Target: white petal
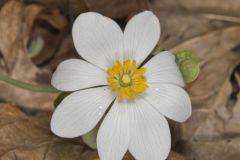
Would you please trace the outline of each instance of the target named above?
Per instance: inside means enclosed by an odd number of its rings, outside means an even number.
[[[164,52],[158,54],[147,62],[143,67],[147,68],[146,69],[146,71],[145,75],[148,83],[168,83],[177,85],[182,86],[184,86],[184,81],[178,66],[175,61],[175,56],[169,52],[168,51],[164,51]]]
[[[121,160],[126,152],[128,148],[129,144],[129,121],[127,115],[127,107],[125,104],[119,103],[117,102],[119,101],[115,101],[114,105],[112,107],[101,125],[97,136],[97,140],[98,152],[100,156],[101,160]]]
[[[138,101],[137,99],[135,106],[129,111],[130,123],[130,143],[129,150],[132,154],[137,160],[165,160],[167,157],[170,151],[171,145],[171,139],[170,132],[167,120],[149,104],[144,100],[143,99],[139,99]]]
[[[89,63],[79,59],[69,59],[71,60],[62,61],[64,62],[60,63],[53,75],[52,78],[51,82],[54,87],[60,90],[65,91],[73,91],[85,88],[101,85],[107,85],[106,78],[106,72],[97,67]]]
[[[171,119],[179,122],[183,122],[185,121],[191,116],[192,110],[190,98],[186,91],[180,87],[174,85],[168,84],[151,84],[147,91],[145,93],[144,98],[161,113],[167,117]]]
[[[71,138],[75,137],[80,136],[88,132],[93,128],[94,128],[103,115],[110,104],[114,98],[111,89],[108,87],[98,87],[100,88],[95,88],[78,91],[71,94],[64,99],[57,108],[54,112],[51,121],[51,130],[57,135],[61,137]]]
[[[158,18],[150,11],[145,11],[138,14],[131,18],[129,22],[127,24],[124,33],[124,48],[125,54],[128,54],[123,58],[128,59],[126,58],[131,58],[136,60],[138,65],[142,63],[142,62],[151,52],[155,47],[160,37],[160,24]]]
[[[118,57],[121,52],[122,55],[123,43],[123,33],[120,27],[111,19],[94,12],[88,12],[86,13],[80,14],[74,22],[72,32],[74,44],[76,49],[81,56],[88,61],[104,69],[111,67],[111,65]]]

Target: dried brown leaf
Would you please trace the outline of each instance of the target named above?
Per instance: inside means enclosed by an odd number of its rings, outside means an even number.
[[[227,27],[240,24],[240,18],[225,17],[225,16],[220,17],[218,16],[214,18],[214,16],[204,14],[204,13],[195,12],[193,13],[184,11],[179,5],[177,9],[171,8],[160,9],[159,7],[152,4],[151,5],[153,10],[156,15],[158,16],[161,23],[161,32],[162,30],[160,42],[159,44],[161,48],[170,49],[181,43],[190,39],[210,32]]]
[[[33,25],[36,19],[44,8],[45,7],[41,5],[31,4],[24,7],[24,16],[26,27],[24,41],[25,42],[24,45],[27,46],[29,39],[31,33],[33,28]]]
[[[172,151],[171,151],[169,156],[168,159],[169,160],[188,160],[186,157],[176,152]]]
[[[50,132],[49,127],[49,122],[51,115],[50,113],[38,113],[33,116],[28,115],[19,110],[17,107],[9,104],[0,104],[0,142],[0,159],[7,160],[17,159],[32,160],[32,159],[39,160],[46,159],[53,160],[66,159],[71,160],[75,160],[79,159],[82,149],[83,149],[82,142],[78,140],[69,140],[61,139],[56,137]]]
[[[197,141],[193,142],[193,141],[185,143],[185,142],[182,143],[184,151],[184,154],[189,156],[192,160],[194,159],[199,160],[210,160],[208,159],[217,160],[239,160],[240,154],[239,147],[240,149],[240,138],[238,137],[232,139],[231,138],[227,139],[223,139],[215,141]]]
[[[190,92],[194,104],[200,103],[203,107],[204,102],[208,102],[205,100],[209,99],[213,100],[213,97],[218,90],[222,86],[226,79],[228,79],[235,66],[240,63],[240,56],[234,50],[239,46],[240,42],[239,35],[240,37],[240,27],[230,27],[225,29],[221,29],[207,34],[199,36],[183,43],[179,45],[172,49],[173,53],[184,48],[189,48],[193,49],[198,56],[203,59],[203,64],[201,69],[201,73],[198,79],[193,84],[188,87],[188,91]]]
[[[221,1],[215,0],[207,1],[197,0],[193,2],[190,0],[182,0],[178,1],[174,0],[155,0],[150,2],[150,5],[159,18],[162,26],[162,32],[160,44],[162,48],[170,49],[174,52],[184,49],[192,49],[197,55],[203,59],[203,63],[200,75],[195,82],[187,86],[187,89],[190,93],[193,105],[193,113],[190,119],[179,127],[179,124],[171,123],[174,147],[176,150],[180,151],[192,159],[199,160],[218,159],[223,160],[238,159],[239,155],[239,137],[240,133],[239,126],[240,126],[239,111],[240,106],[239,99],[239,89],[240,83],[236,79],[233,85],[233,74],[236,75],[236,69],[240,62],[239,48],[240,44],[240,20],[238,11],[240,6],[238,1],[233,0],[227,1]]]
[[[24,39],[26,31],[24,17],[24,8],[22,2],[19,0],[10,0],[1,8],[0,15],[0,49],[3,56],[2,58],[0,57],[4,62],[1,75],[5,75],[16,79],[31,83],[38,83],[40,77],[45,77],[45,82],[50,80],[50,71],[46,70],[41,70],[35,66],[27,54],[27,50],[24,44]],[[0,99],[7,101],[14,102],[22,106],[27,108],[42,109],[52,109],[52,103],[56,96],[55,94],[49,94],[33,93],[9,85],[1,82],[0,85],[1,90],[0,95]]]
[[[3,57],[7,63],[7,69],[10,70],[15,67],[14,66],[16,62],[17,61],[15,61],[18,55],[15,51],[16,51],[16,48],[21,46],[23,44],[19,44],[22,40],[23,32],[22,34],[23,27],[22,23],[23,17],[22,10],[23,12],[23,7],[22,3],[19,2],[19,0],[11,0],[2,7],[0,11],[0,50],[3,56]]]
[[[219,159],[223,160],[234,159],[238,156],[239,149],[238,142],[240,132],[239,128],[240,124],[239,114],[240,108],[239,98],[234,99],[231,105],[231,109],[229,109],[228,103],[233,93],[231,78],[235,69],[240,63],[239,47],[240,43],[240,26],[235,27],[229,27],[205,34],[186,41],[172,49],[173,52],[186,48],[192,48],[198,56],[203,59],[203,65],[201,69],[201,73],[197,80],[187,88],[191,96],[193,107],[193,113],[191,118],[181,126],[181,135],[179,141],[182,142],[182,146],[175,146],[180,148],[184,153],[192,158],[204,160],[210,159],[207,155],[211,152],[214,153],[211,159]],[[235,150],[233,152],[226,153],[223,157],[222,154],[227,150]],[[225,147],[225,151],[219,146],[217,150],[215,146],[221,145]],[[228,143],[228,139],[232,139],[232,142]]]
[[[10,104],[5,104],[1,103],[0,106],[0,159],[7,160],[19,159],[30,160],[40,160],[44,159],[49,160],[99,160],[97,152],[90,149],[85,146],[79,138],[69,140],[56,137],[50,132],[49,127],[49,121],[52,113],[44,112],[40,112],[30,115],[25,113],[20,110],[15,106]],[[175,152],[171,152],[169,160],[187,160],[182,156]],[[134,158],[128,153],[124,156],[124,160],[134,160]]]
[[[222,15],[237,16],[239,17],[240,16],[239,12],[240,6],[240,1],[236,0],[227,0],[229,1],[221,0],[193,0],[195,1],[189,0],[153,0],[152,3],[160,9],[163,10],[173,9],[171,10],[182,10],[184,11],[196,13],[197,12],[206,13],[210,13]]]
[[[34,21],[33,26],[29,26],[31,30],[31,34],[27,36],[31,37],[30,38],[30,42],[35,40],[35,39],[40,37],[43,40],[44,46],[40,52],[32,59],[35,64],[40,65],[41,65],[52,58],[60,46],[61,43],[64,37],[69,29],[69,25],[66,17],[57,9],[55,9],[43,8],[35,18],[36,19],[29,19]],[[31,5],[26,7],[35,7],[42,8],[42,6],[40,5]],[[29,12],[26,12],[26,15],[32,14],[32,10],[29,10]],[[25,20],[28,21],[28,19]]]
[[[114,18],[121,18],[129,16],[130,14],[137,13],[141,11],[145,10],[148,8],[147,1],[145,0],[137,0],[139,1],[133,0],[110,0],[112,1],[106,0],[100,0],[102,1],[94,0],[84,0],[89,10],[98,12],[104,15]]]

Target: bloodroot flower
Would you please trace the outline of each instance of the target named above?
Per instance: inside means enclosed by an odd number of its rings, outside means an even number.
[[[121,160],[128,149],[137,160],[162,160],[166,159],[169,153],[171,144],[171,139],[169,127],[166,117],[179,122],[183,122],[191,116],[191,103],[188,95],[183,88],[184,84],[183,78],[175,61],[175,56],[167,51],[158,54],[147,62],[143,63],[144,61],[152,51],[158,42],[160,35],[160,24],[158,19],[151,11],[144,11],[131,19],[127,24],[124,33],[114,21],[97,13],[91,12],[81,14],[74,22],[72,33],[75,47],[78,52],[84,60],[76,59],[66,60],[59,65],[52,78],[52,85],[56,88],[62,91],[69,91],[73,92],[62,101],[53,114],[51,122],[51,130],[57,135],[61,137],[70,138],[77,137],[87,133],[95,127],[101,119],[103,119],[97,135],[97,146],[99,155],[101,160]]]

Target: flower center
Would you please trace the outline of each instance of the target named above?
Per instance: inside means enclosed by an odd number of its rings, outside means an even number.
[[[122,76],[119,81],[119,82],[122,87],[127,87],[131,85],[132,81],[131,77],[127,74],[126,74],[122,75]]]
[[[107,81],[111,86],[113,91],[118,91],[118,98],[120,99],[125,96],[128,99],[133,98],[138,94],[142,93],[144,91],[148,88],[147,82],[144,76],[142,75],[145,73],[146,69],[144,68],[137,69],[136,66],[136,61],[134,60],[127,60],[122,63],[120,61],[116,61],[112,67],[113,68],[109,68],[107,71],[108,76]]]

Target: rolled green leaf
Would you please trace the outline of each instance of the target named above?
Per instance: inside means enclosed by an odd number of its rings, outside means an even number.
[[[188,83],[192,82],[192,81],[196,80],[200,72],[200,68],[199,64],[194,61],[196,60],[191,59],[189,60],[187,60],[180,64],[180,69],[183,76],[185,82]]]
[[[178,64],[183,77],[185,82],[188,83],[192,82],[192,81],[196,80],[200,72],[200,66],[202,61],[203,60],[199,58],[194,56],[193,51],[189,50],[182,50],[184,51],[180,51],[175,54],[176,59],[176,63]]]
[[[44,41],[42,37],[38,36],[38,37],[32,40],[28,49],[28,56],[31,58],[33,58],[39,55],[39,54],[42,50],[44,46]]]
[[[176,62],[180,64],[182,62],[185,60],[193,58],[193,51],[189,50],[182,50],[184,51],[180,51],[175,54],[176,60]]]
[[[97,135],[100,125],[102,121],[100,121],[97,125],[96,127],[95,127],[89,132],[82,136],[82,138],[85,144],[86,143],[90,148],[94,149],[97,149],[97,145],[96,138],[97,140]]]

